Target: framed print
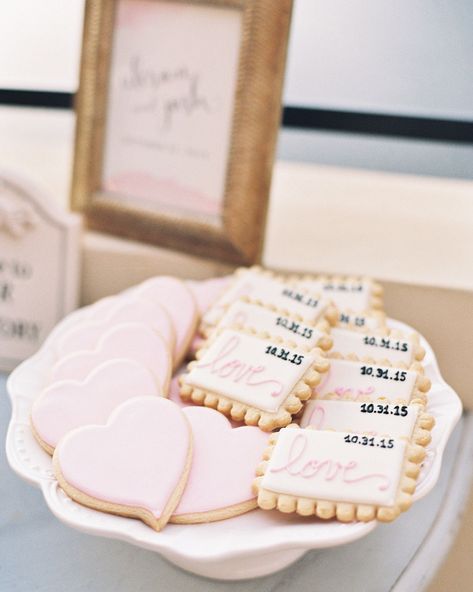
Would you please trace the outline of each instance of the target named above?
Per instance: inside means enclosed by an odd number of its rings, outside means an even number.
[[[72,195],[72,208],[83,212],[90,228],[223,261],[248,264],[258,260],[261,252],[275,143],[281,114],[281,94],[292,0],[119,0],[88,0],[86,4],[80,87],[77,99],[77,123]]]

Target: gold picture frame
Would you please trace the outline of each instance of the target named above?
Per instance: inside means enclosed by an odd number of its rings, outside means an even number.
[[[292,0],[168,0],[146,0],[149,6],[162,4],[194,7],[209,7],[237,11],[240,21],[234,92],[232,96],[231,115],[223,187],[218,214],[206,217],[199,212],[183,215],[172,210],[148,209],[136,204],[134,197],[110,191],[103,183],[104,151],[107,129],[109,93],[116,13],[118,3],[146,3],[142,0],[87,0],[86,5],[79,91],[76,100],[77,119],[71,201],[73,209],[83,213],[89,228],[209,258],[237,264],[250,264],[258,261],[261,254],[275,145],[281,114],[281,97],[292,5]],[[209,32],[219,29],[211,26]],[[214,48],[223,53],[223,48]]]

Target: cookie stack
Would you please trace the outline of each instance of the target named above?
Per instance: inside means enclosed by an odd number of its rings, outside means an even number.
[[[30,419],[36,440],[53,457],[56,476],[63,490],[75,501],[98,510],[138,518],[159,531],[167,522],[196,523],[230,518],[256,508],[344,521],[391,520],[409,507],[434,421],[425,411],[430,383],[421,366],[424,352],[417,334],[405,334],[388,326],[382,311],[382,287],[367,278],[279,276],[258,268],[244,268],[230,277],[202,282],[185,282],[169,277],[156,277],[122,294],[102,300],[85,310],[79,321],[65,320],[50,337],[54,357],[45,387],[34,402]],[[192,358],[186,369],[181,366],[184,357]]]

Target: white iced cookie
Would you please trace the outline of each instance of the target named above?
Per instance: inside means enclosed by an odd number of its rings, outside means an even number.
[[[362,278],[331,276],[304,276],[296,280],[297,284],[303,288],[318,292],[324,296],[330,298],[340,311],[351,310],[357,312],[361,312],[383,308],[383,288],[377,283],[370,278]]]
[[[358,359],[368,359],[381,363],[385,360],[395,366],[408,367],[414,362],[423,360],[426,351],[421,347],[418,333],[405,334],[401,331],[385,329],[370,332],[350,330],[335,327],[330,331],[333,342],[330,356],[338,355],[346,358],[352,356]]]
[[[386,316],[384,312],[379,310],[372,310],[368,312],[357,312],[347,309],[339,310],[339,316],[337,322],[337,327],[352,330],[364,330],[368,332],[386,327]]]
[[[256,425],[267,431],[289,424],[293,415],[302,409],[302,402],[311,396],[311,390],[319,381],[322,373],[328,370],[328,362],[317,349],[307,351],[289,346],[279,339],[263,338],[252,333],[228,329],[224,329],[213,336],[198,353],[197,360],[188,364],[189,372],[180,377],[181,397],[194,403],[214,408],[237,421],[243,421],[249,425]]]
[[[218,324],[219,329],[235,327],[252,329],[258,333],[264,333],[273,337],[278,337],[288,342],[293,342],[296,346],[311,349],[318,347],[325,351],[331,348],[332,340],[329,334],[329,325],[324,319],[316,324],[305,322],[300,316],[288,314],[273,307],[260,306],[250,299],[243,298],[232,303],[228,308]]]
[[[269,307],[274,307],[290,315],[299,315],[305,322],[314,323],[325,317],[332,323],[336,322],[338,315],[329,298],[323,297],[317,292],[299,287],[294,283],[289,283],[281,277],[257,267],[241,268],[235,272],[233,281],[227,289],[211,308],[203,315],[201,329],[204,334],[208,334],[210,329],[218,324],[218,323],[231,303],[244,297],[248,297],[253,301]]]
[[[430,387],[430,380],[423,374],[423,370],[420,364],[413,365],[409,370],[385,365],[379,365],[367,362],[336,359],[330,359],[330,368],[323,381],[317,385],[314,391],[314,398],[327,398],[338,400],[371,401],[379,398],[386,402],[409,403],[418,403],[425,406],[426,400],[426,393]]]
[[[318,431],[290,426],[271,436],[270,447],[264,454],[264,462],[259,465],[254,486],[257,493],[259,507],[266,510],[275,509],[285,513],[295,512],[305,516],[317,516],[324,519],[336,518],[342,522],[379,520],[390,521],[410,507],[421,462],[425,456],[425,448],[399,439],[338,432]]]
[[[431,439],[430,432],[434,425],[434,419],[423,411],[422,407],[418,405],[406,405],[377,402],[338,401],[322,399],[316,399],[308,402],[304,408],[300,423],[301,427],[311,427],[315,429],[357,433],[372,436],[387,436],[400,439],[406,439],[426,447]]]

